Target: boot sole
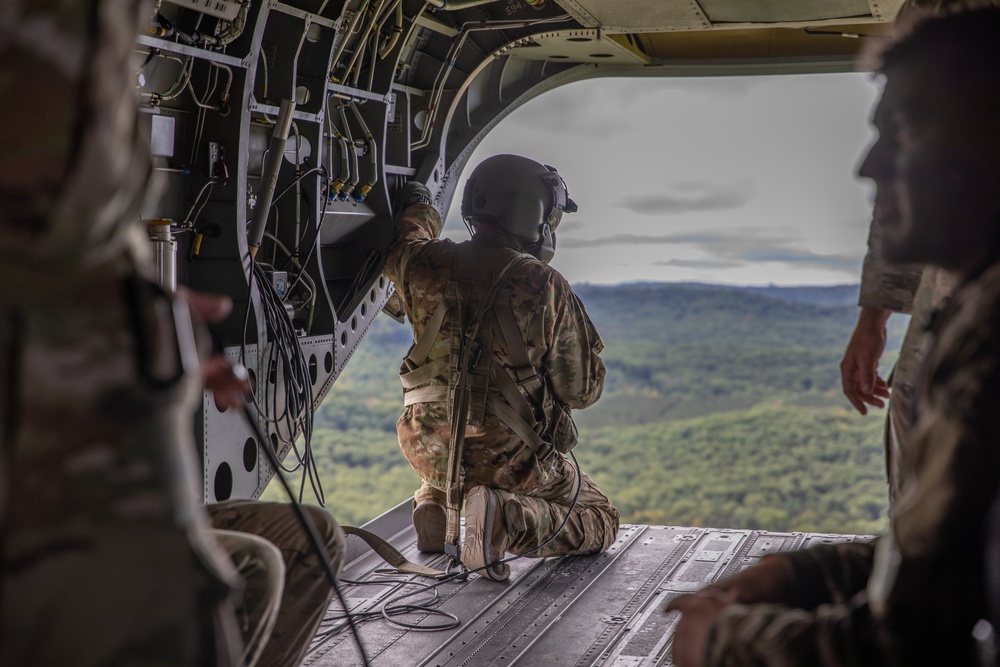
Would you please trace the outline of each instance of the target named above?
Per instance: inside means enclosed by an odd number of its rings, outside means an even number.
[[[480,575],[495,581],[506,581],[509,577],[511,568],[506,564],[498,564],[487,568],[486,566],[502,558],[503,554],[498,556],[493,553],[492,537],[497,510],[496,511],[497,500],[495,495],[484,487],[477,487],[470,492],[466,500],[466,535],[462,551],[462,561],[469,570],[477,570]],[[481,521],[484,525],[480,526]]]
[[[417,537],[417,550],[423,553],[444,553],[444,549],[447,517],[446,513],[440,506],[433,503],[423,503],[413,510],[412,519]],[[440,523],[440,528],[436,527],[435,523]]]

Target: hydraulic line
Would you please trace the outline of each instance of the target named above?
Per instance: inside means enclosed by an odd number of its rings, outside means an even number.
[[[241,36],[245,28],[249,10],[250,8],[251,0],[241,0],[240,8],[235,18],[230,22],[226,26],[218,35],[218,42],[219,46],[227,46]]]
[[[457,58],[471,32],[501,30],[515,26],[527,27],[537,25],[564,21],[570,18],[568,14],[557,16],[529,22],[508,20],[492,21],[487,22],[483,21],[465,22],[459,29],[460,37],[456,36],[446,57],[440,66],[431,90],[430,99],[427,109],[427,118],[419,139],[411,144],[411,150],[419,149],[429,145],[448,76],[455,67]]]
[[[436,9],[448,11],[455,11],[493,3],[499,0],[427,0],[428,5]]]
[[[363,118],[356,104],[352,100],[350,107],[356,119],[364,134],[364,139],[368,152],[370,160],[370,169],[368,180],[357,189],[353,194],[354,199],[359,202],[363,202],[378,181],[378,163],[377,146],[374,138]]]
[[[388,40],[378,52],[379,58],[384,60],[392,51],[395,47],[403,30],[403,19],[402,0],[395,0],[394,7],[395,13],[393,26]]]
[[[305,22],[295,53],[293,60],[292,77],[291,76],[289,98],[298,102],[297,95],[297,71],[299,58],[308,33],[307,21]]]
[[[348,147],[348,153],[351,164],[350,171],[350,179],[343,187],[340,191],[338,198],[344,201],[348,200],[359,182],[359,172],[357,152],[354,148],[354,141],[350,131],[350,127],[344,109],[345,105],[342,104],[338,106],[338,111]]]
[[[164,93],[153,93],[141,91],[139,96],[146,97],[150,97],[152,103],[155,99],[156,103],[172,100],[178,97],[187,87],[187,83],[191,76],[193,65],[193,59],[190,55],[183,60],[175,56],[157,52],[156,57],[172,60],[181,64],[181,68],[177,78]]]
[[[357,39],[357,45],[350,61],[344,72],[344,78],[346,79],[357,63],[360,68],[360,56],[364,53],[367,43],[367,37],[374,28],[381,9],[386,0],[381,0],[378,7],[369,4],[369,11],[371,15],[371,19],[364,30],[360,32],[359,36]]]
[[[369,91],[373,90],[373,85],[376,66],[376,59],[379,48],[379,42],[381,38],[380,32],[376,29],[372,33],[370,37],[371,44],[368,49],[371,54],[369,61],[367,88]],[[357,81],[359,77],[361,66],[359,66],[355,76],[355,86],[358,86]]]
[[[331,70],[330,77],[332,81],[339,83],[340,81],[334,75],[340,59],[346,46],[348,41],[355,32],[356,27],[362,15],[366,10],[370,4],[370,0],[364,0],[352,17],[346,33],[337,48],[331,61]]]
[[[336,199],[345,183],[351,178],[350,161],[348,153],[348,148],[347,139],[334,124],[330,111],[331,106],[328,101],[327,108],[327,117],[329,132],[328,141],[331,142],[330,151],[331,174],[332,172],[332,140],[335,139],[339,142],[341,158],[341,167],[336,179],[331,182],[328,194],[328,200]]]

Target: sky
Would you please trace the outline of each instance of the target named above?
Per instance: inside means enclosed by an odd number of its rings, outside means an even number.
[[[867,74],[847,73],[748,77],[601,79],[572,83],[537,97],[512,113],[487,136],[471,158],[465,176],[484,158],[497,153],[519,153],[559,169],[580,212],[564,216],[557,234],[557,252],[552,264],[572,282],[689,281],[742,285],[817,285],[857,283],[870,219],[871,187],[855,173],[871,137],[868,120],[879,89]],[[459,213],[460,189],[446,218],[445,235],[457,239],[468,238]]]

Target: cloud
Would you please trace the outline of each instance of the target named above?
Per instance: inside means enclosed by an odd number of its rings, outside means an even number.
[[[585,239],[574,237],[566,238],[559,236],[559,247],[564,248],[586,248],[601,247],[611,245],[655,245],[676,244],[685,242],[676,240],[684,236],[681,235],[643,235],[623,233],[594,239]]]
[[[752,262],[771,262],[788,264],[820,266],[836,270],[845,270],[856,274],[860,266],[860,259],[855,256],[833,255],[823,255],[804,249],[789,249],[769,248],[766,247],[743,253],[742,259]]]
[[[734,183],[724,184],[703,181],[675,182],[667,186],[666,191],[654,194],[641,195],[624,198],[610,204],[643,215],[670,215],[690,212],[730,210],[740,208],[754,198],[755,184],[748,180],[742,180]]]
[[[672,259],[668,260],[653,262],[652,266],[662,266],[682,268],[707,269],[722,269],[735,268],[743,265],[743,262],[719,260],[695,260]]]
[[[634,122],[614,112],[620,103],[598,86],[569,84],[530,100],[512,112],[510,116],[502,121],[505,129],[520,132],[524,131],[549,135],[562,138],[577,137],[602,138],[634,131]],[[615,118],[615,122],[608,122],[609,117]]]
[[[587,225],[583,221],[577,220],[564,220],[558,225],[558,233],[561,235],[567,232],[573,232],[583,228]]]
[[[689,78],[677,77],[666,80],[664,88],[668,90],[715,98],[733,99],[745,97],[755,88],[769,83],[769,77],[745,77],[699,77]]]
[[[694,248],[704,254],[704,258],[690,259],[672,258],[659,261],[653,265],[689,268],[705,268],[714,269],[733,268],[752,263],[776,263],[788,265],[818,267],[857,274],[860,266],[860,257],[853,255],[824,255],[795,245],[796,239],[774,236],[772,230],[746,228],[737,233],[712,232],[700,233],[679,233],[656,235],[618,234],[592,239],[570,238],[560,242],[560,247],[574,249],[604,247],[614,245],[669,245]]]

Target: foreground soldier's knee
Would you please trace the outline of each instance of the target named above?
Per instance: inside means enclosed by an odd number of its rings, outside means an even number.
[[[345,552],[345,537],[342,530],[334,517],[324,509],[313,506],[302,506],[304,510],[312,521],[326,550],[328,558],[333,565],[339,576],[339,570],[343,563]]]

